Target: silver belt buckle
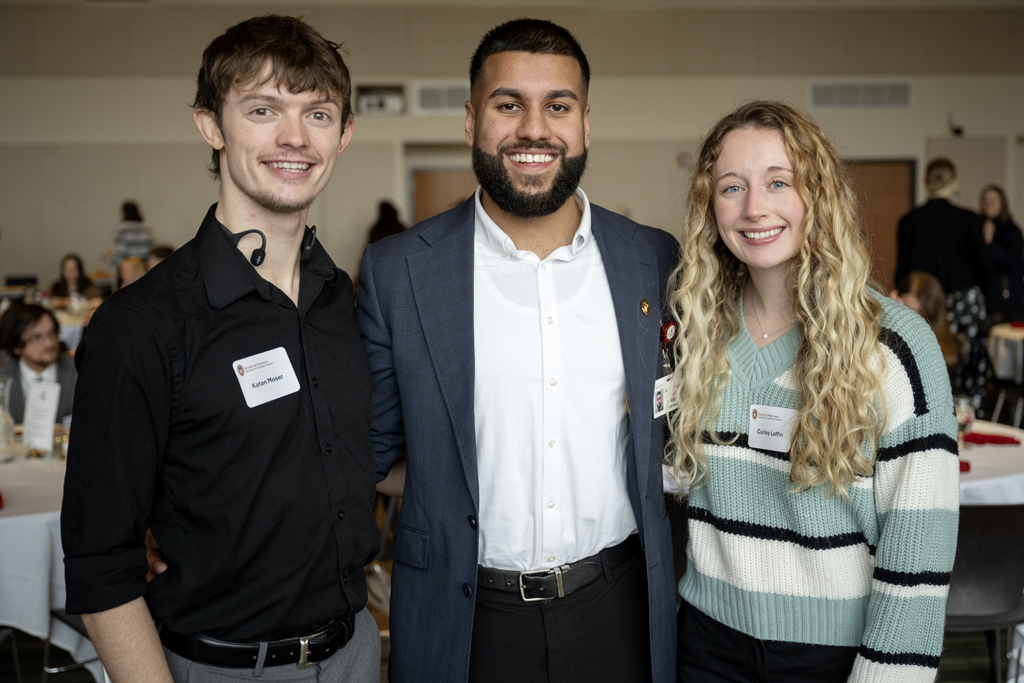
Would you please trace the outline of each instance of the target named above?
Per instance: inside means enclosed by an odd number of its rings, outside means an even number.
[[[308,654],[309,656],[308,645],[310,640],[324,635],[327,631],[326,630],[309,636],[299,638],[300,644],[300,652],[299,659],[297,663],[297,668],[306,668],[314,665],[319,662],[308,661]]]
[[[523,577],[530,575],[541,575],[554,574],[556,578],[556,582],[558,593],[557,597],[561,598],[565,597],[563,585],[562,574],[570,569],[569,565],[553,568],[520,572],[518,581],[521,597],[524,602],[530,602],[547,600],[552,598],[527,598],[525,595],[525,587],[523,583]]]

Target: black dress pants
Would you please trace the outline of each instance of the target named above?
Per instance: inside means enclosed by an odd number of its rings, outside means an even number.
[[[646,564],[643,552],[637,552],[634,556],[592,583],[564,597],[540,602],[523,602],[519,595],[482,588],[478,590],[474,617],[469,679],[471,683],[562,683],[583,682],[648,683],[652,680]]]
[[[704,614],[684,601],[677,615],[678,634],[677,683],[845,683],[852,669],[858,648],[817,645],[757,639],[727,626]]]

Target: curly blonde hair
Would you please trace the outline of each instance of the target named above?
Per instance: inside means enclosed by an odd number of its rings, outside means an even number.
[[[881,306],[868,289],[871,264],[854,193],[846,178],[844,166],[830,140],[814,122],[784,103],[756,100],[737,109],[719,121],[703,141],[692,176],[681,237],[683,255],[671,279],[669,304],[681,331],[674,348],[676,367],[671,381],[680,406],[669,418],[671,438],[665,457],[677,477],[698,486],[708,474],[705,442],[726,443],[715,430],[729,371],[727,348],[744,329],[738,304],[748,268],[731,253],[720,237],[713,206],[715,188],[712,171],[726,135],[735,129],[750,128],[779,131],[794,169],[795,185],[806,208],[800,252],[793,265],[795,286],[793,309],[802,337],[792,375],[802,398],[793,431],[790,480],[795,491],[828,484],[828,495],[843,494],[856,478],[871,475],[877,439],[883,422],[880,405],[882,361],[877,349]],[[866,438],[870,446],[870,457],[860,451]]]

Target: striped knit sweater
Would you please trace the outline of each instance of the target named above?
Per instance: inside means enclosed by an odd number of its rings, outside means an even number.
[[[683,599],[716,620],[757,639],[859,647],[850,682],[916,683],[934,681],[941,651],[946,595],[955,552],[959,506],[956,425],[946,367],[932,331],[920,316],[876,293],[883,306],[880,341],[886,364],[883,391],[887,421],[879,441],[873,476],[852,484],[849,501],[838,495],[826,499],[825,486],[790,494],[788,454],[748,447],[751,404],[798,409],[799,396],[791,374],[801,336],[796,328],[761,350],[745,332],[728,349],[730,371],[717,428],[725,440],[739,433],[732,445],[706,444],[710,478],[690,492],[688,570],[678,588]]]

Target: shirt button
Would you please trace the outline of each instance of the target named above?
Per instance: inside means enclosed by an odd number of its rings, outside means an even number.
[[[477,529],[478,524],[476,519],[473,515],[469,515],[468,519],[469,524],[473,530]]]
[[[348,579],[349,578],[345,575],[342,576],[342,581],[343,585],[347,585]]]
[[[553,324],[554,322],[553,318],[552,316],[548,316],[546,320],[549,325]]]
[[[327,443],[325,448],[328,453],[332,452],[332,445],[329,443]]]
[[[554,562],[556,559],[557,558],[553,555],[549,555],[547,559],[548,562]]]
[[[337,513],[337,517],[339,520],[343,520],[345,517],[345,512],[342,510]]]
[[[547,269],[546,264],[541,263],[540,268],[542,271],[546,271]]]
[[[555,440],[550,440],[548,443],[549,448],[554,448],[556,443]]]
[[[318,382],[317,378],[314,377],[312,380],[312,383],[314,387],[318,387]]]
[[[549,378],[549,384],[550,386],[554,386],[557,385],[557,381],[555,378],[551,378],[550,380]]]
[[[548,501],[547,506],[549,508],[554,508],[555,506],[555,502],[553,501]]]
[[[472,588],[468,583],[464,583],[462,588],[464,594],[467,598],[471,598],[473,593]]]

